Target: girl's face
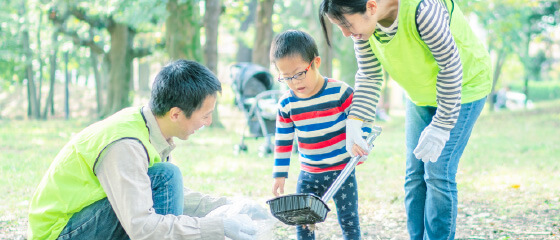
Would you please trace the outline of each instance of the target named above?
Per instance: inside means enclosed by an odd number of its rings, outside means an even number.
[[[289,80],[282,80],[282,82],[286,83],[290,89],[294,92],[297,97],[304,98],[308,98],[313,96],[320,91],[324,82],[317,70],[320,64],[320,57],[316,57],[310,62],[304,61],[301,56],[289,56],[278,59],[275,63],[279,74],[279,79],[284,79],[289,78]]]
[[[343,14],[343,18],[347,21],[341,21],[337,19],[327,15],[330,22],[338,26],[341,31],[345,37],[350,37],[361,40],[366,40],[370,38],[373,34],[375,30],[377,23],[377,19],[375,14],[377,10],[377,5],[375,1],[369,1],[365,4],[367,4],[365,13]]]

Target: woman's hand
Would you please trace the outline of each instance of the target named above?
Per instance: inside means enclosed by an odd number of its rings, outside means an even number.
[[[429,161],[436,162],[440,155],[444,147],[450,136],[450,132],[445,130],[441,129],[435,127],[430,124],[422,132],[418,142],[417,146],[413,152],[417,159],[421,159],[425,164]]]

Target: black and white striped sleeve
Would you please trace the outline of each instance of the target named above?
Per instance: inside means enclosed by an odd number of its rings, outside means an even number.
[[[357,117],[367,122],[371,122],[375,121],[376,107],[379,101],[383,78],[382,68],[380,63],[370,47],[369,41],[365,40],[358,40],[354,39],[354,47],[358,65],[358,71],[355,76],[355,89],[352,104],[349,115]]]
[[[435,115],[432,120],[432,126],[449,131],[455,126],[461,106],[461,88],[463,76],[463,70],[459,52],[450,30],[450,17],[447,8],[441,0],[425,0],[420,3],[416,13],[416,22],[419,34],[421,38],[427,45],[431,51],[438,65],[440,70],[437,76],[436,91],[437,89],[437,110]]]

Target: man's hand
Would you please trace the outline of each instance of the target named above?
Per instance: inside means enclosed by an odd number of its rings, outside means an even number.
[[[255,239],[255,236],[257,231],[255,225],[249,216],[245,214],[240,214],[235,216],[228,218],[223,219],[224,228],[225,236],[233,240],[251,240]]]
[[[269,215],[268,209],[267,209],[252,201],[247,201],[247,203],[243,205],[242,209],[238,212],[241,214],[246,214],[253,220],[257,220],[266,219],[270,216]]]
[[[277,177],[279,178],[275,178],[273,186],[273,190],[272,191],[274,195],[275,196],[277,197],[283,194],[284,194],[285,177]],[[279,194],[278,192],[279,190]]]
[[[362,156],[367,154],[369,151],[366,141],[362,138],[363,132],[361,128],[363,123],[360,119],[348,118],[346,121],[346,150],[352,157],[356,155]],[[354,144],[358,145],[361,151],[354,152],[353,149]]]
[[[440,155],[446,143],[449,139],[450,135],[449,131],[444,130],[434,127],[430,124],[422,132],[418,142],[417,146],[413,152],[416,157],[426,163],[429,161],[436,162]]]

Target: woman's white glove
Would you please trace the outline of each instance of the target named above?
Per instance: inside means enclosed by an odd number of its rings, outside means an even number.
[[[363,134],[362,127],[363,121],[356,119],[348,118],[346,121],[346,149],[349,154],[353,157],[354,157],[352,150],[353,145],[356,144],[365,151],[368,152],[370,151],[366,142],[363,138]]]
[[[450,136],[450,132],[445,130],[441,129],[435,127],[430,124],[422,132],[418,142],[417,146],[413,152],[417,159],[421,159],[422,161],[426,163],[429,161],[436,162],[440,155],[444,147]]]
[[[255,236],[257,232],[256,226],[248,215],[244,214],[240,214],[232,217],[223,219],[224,229],[225,236],[233,240],[251,240],[255,239]]]

